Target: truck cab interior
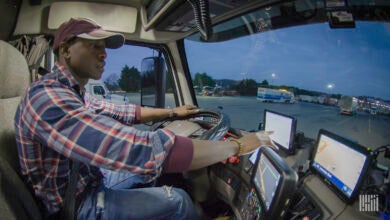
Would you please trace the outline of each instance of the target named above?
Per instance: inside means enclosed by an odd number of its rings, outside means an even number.
[[[196,104],[202,111],[190,118],[177,118],[141,125],[137,128],[151,131],[165,127],[178,135],[198,139],[228,141],[241,136],[242,132],[263,130],[275,132],[272,139],[279,149],[275,151],[263,146],[257,151],[245,156],[228,158],[224,161],[196,171],[161,176],[157,184],[181,187],[190,195],[202,219],[312,219],[390,219],[390,94],[388,89],[390,62],[390,2],[382,0],[286,0],[87,0],[71,1],[49,0],[5,0],[0,2],[0,131],[0,212],[3,219],[43,219],[32,190],[22,180],[14,135],[13,118],[21,97],[28,85],[50,71],[55,62],[52,47],[53,36],[59,25],[73,17],[84,17],[95,20],[107,30],[122,33],[127,41],[119,50],[107,50],[107,67],[102,80],[110,91],[110,101],[120,103],[124,101],[150,107],[174,107],[186,104]],[[351,114],[340,114],[339,100],[341,96],[353,97],[354,105]],[[134,85],[120,83],[126,71],[138,73]],[[285,93],[291,94],[288,101],[282,98]],[[197,88],[210,88],[206,94]],[[263,90],[262,97],[257,96],[259,87]]]

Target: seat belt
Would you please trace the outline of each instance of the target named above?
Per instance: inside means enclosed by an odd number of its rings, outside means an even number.
[[[75,161],[71,161],[72,165],[72,167],[70,177],[70,181],[66,190],[65,195],[64,202],[64,206],[61,212],[61,215],[62,219],[67,220],[72,220],[77,219],[77,215],[75,212],[76,198],[76,194],[78,178],[79,171],[81,166],[81,162]]]
[[[76,193],[78,180],[78,176],[81,165],[81,162],[77,161],[74,161],[70,160],[70,163],[72,163],[71,173],[70,180],[69,184],[65,193],[64,204],[60,217],[65,220],[73,220],[77,219],[77,213],[75,212],[76,200]],[[76,92],[80,95],[80,97],[83,101],[85,104],[84,97],[84,92],[80,91],[80,88],[77,84],[75,88]]]

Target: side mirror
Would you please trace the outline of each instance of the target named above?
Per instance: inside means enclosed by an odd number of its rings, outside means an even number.
[[[164,58],[160,55],[157,57],[150,57],[142,59],[141,68],[141,106],[156,107],[164,108],[165,104],[165,93],[166,69],[165,62]]]

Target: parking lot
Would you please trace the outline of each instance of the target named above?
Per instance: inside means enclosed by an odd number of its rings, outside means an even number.
[[[257,130],[260,122],[263,122],[264,109],[268,109],[295,117],[297,120],[297,131],[303,132],[305,136],[313,139],[317,138],[318,130],[322,128],[346,137],[367,147],[374,149],[380,146],[390,143],[390,117],[379,115],[373,115],[363,112],[358,112],[354,116],[340,115],[338,106],[328,106],[303,102],[292,104],[264,103],[259,101],[254,97],[239,97],[225,96],[221,97],[197,96],[198,105],[203,108],[216,108],[221,107],[223,112],[230,116],[231,126],[236,128],[248,130]],[[140,99],[139,94],[126,94],[130,103],[140,104]],[[166,106],[174,106],[173,96],[166,96]],[[117,97],[113,96],[113,100],[123,101],[123,96]]]

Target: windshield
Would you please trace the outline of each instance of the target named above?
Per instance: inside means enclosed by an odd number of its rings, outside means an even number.
[[[390,23],[356,21],[355,28],[331,29],[328,23],[311,24],[291,27],[254,34],[226,41],[215,43],[192,41],[193,35],[185,41],[185,48],[198,104],[205,109],[219,107],[230,116],[232,127],[248,130],[257,130],[264,117],[264,110],[268,109],[297,118],[297,131],[304,133],[305,137],[316,139],[319,129],[323,128],[353,140],[367,147],[375,148],[389,143],[390,129],[390,93],[388,87],[390,80],[388,72],[390,68]],[[214,88],[211,93],[200,90],[206,86]]]

